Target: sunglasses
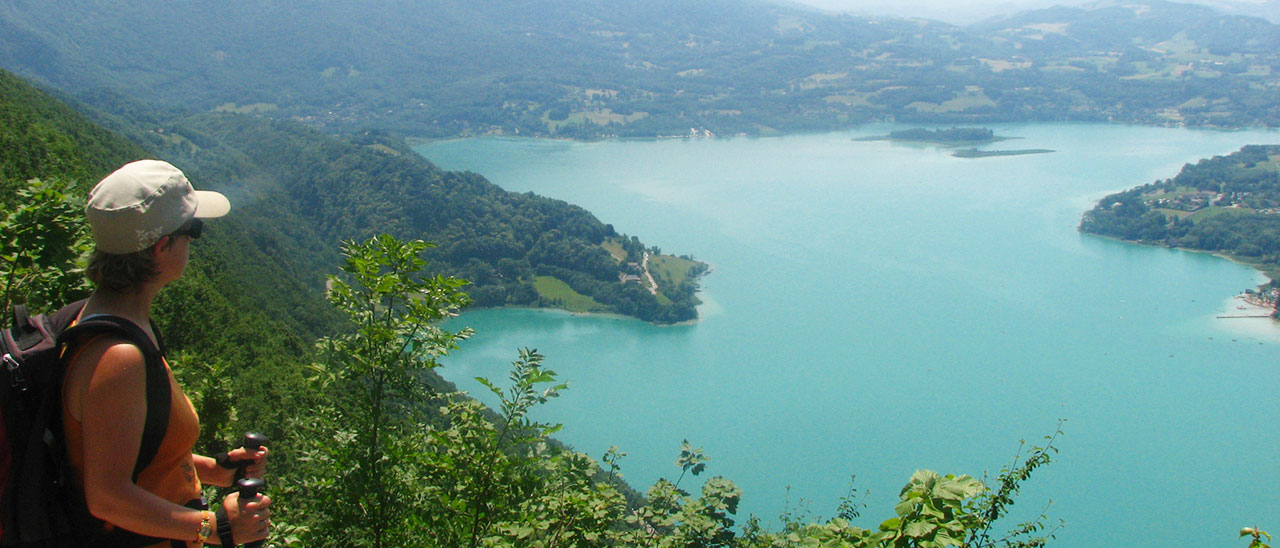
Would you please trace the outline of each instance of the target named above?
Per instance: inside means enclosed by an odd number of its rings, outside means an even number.
[[[194,240],[200,238],[203,228],[204,222],[200,219],[192,219],[191,221],[171,234],[171,236],[187,236]]]

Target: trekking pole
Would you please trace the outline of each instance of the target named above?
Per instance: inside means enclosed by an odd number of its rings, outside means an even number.
[[[239,503],[242,509],[247,502],[257,498],[261,491],[265,489],[265,483],[262,479],[256,478],[242,478],[236,482],[239,495]],[[265,539],[242,544],[246,548],[259,548],[265,543]]]
[[[243,505],[245,501],[257,498],[261,491],[265,489],[265,481],[257,478],[242,478],[235,483],[239,491],[239,499]],[[253,432],[248,432],[243,435],[242,448],[256,452],[268,443],[267,437],[261,433]],[[258,548],[263,545],[265,541],[255,541],[242,545],[246,548]],[[241,465],[242,470],[247,463]]]

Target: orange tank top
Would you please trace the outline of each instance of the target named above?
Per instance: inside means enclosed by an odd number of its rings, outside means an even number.
[[[163,362],[168,376],[171,390],[169,419],[166,431],[155,457],[138,475],[136,485],[170,502],[182,505],[201,497],[201,485],[194,466],[193,449],[199,435],[199,421],[194,407],[174,378],[167,361]],[[74,418],[66,406],[64,397],[63,412],[63,424],[69,462],[79,485],[83,485],[84,465],[87,459],[93,459],[94,455],[85,455],[82,423]],[[170,542],[154,544],[154,548],[169,548]],[[190,542],[189,547],[199,547],[195,542]],[[87,341],[80,348],[89,346]],[[71,357],[70,364],[78,354]]]

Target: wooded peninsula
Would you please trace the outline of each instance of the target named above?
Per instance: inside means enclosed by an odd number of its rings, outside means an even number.
[[[1228,155],[1215,157],[1188,164],[1175,176],[1104,197],[1094,208],[1084,214],[1080,227],[1081,231],[1144,244],[1159,245],[1215,253],[1255,267],[1272,279],[1257,292],[1274,308],[1280,285],[1276,280],[1280,275],[1280,145],[1250,145]]]

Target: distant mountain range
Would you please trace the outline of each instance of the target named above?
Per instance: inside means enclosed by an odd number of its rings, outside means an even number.
[[[160,2],[155,0],[8,0],[0,4],[0,66],[77,94],[108,87],[171,108],[247,112],[297,120],[338,133],[376,127],[429,137],[494,132],[579,137],[741,133],[837,128],[874,120],[941,124],[1044,120],[1076,120],[1223,126],[1280,125],[1280,28],[1263,18],[1228,14],[1203,6],[1147,0],[1031,10],[960,27],[931,20],[863,17],[751,0],[512,0],[508,1],[416,0]]]
[[[850,13],[854,15],[930,19],[960,25],[972,24],[989,18],[1006,16],[1014,13],[1058,6],[1087,6],[1096,0],[952,0],[945,2],[930,0],[796,0],[792,2],[778,0],[783,4],[808,6],[830,11]],[[1193,0],[1189,3],[1212,7],[1228,14],[1262,17],[1274,23],[1280,23],[1280,0]]]
[[[1280,23],[1280,1],[1274,0],[1200,0],[1198,3],[1216,8],[1225,12],[1233,14],[1261,17],[1266,19],[1273,23]]]

